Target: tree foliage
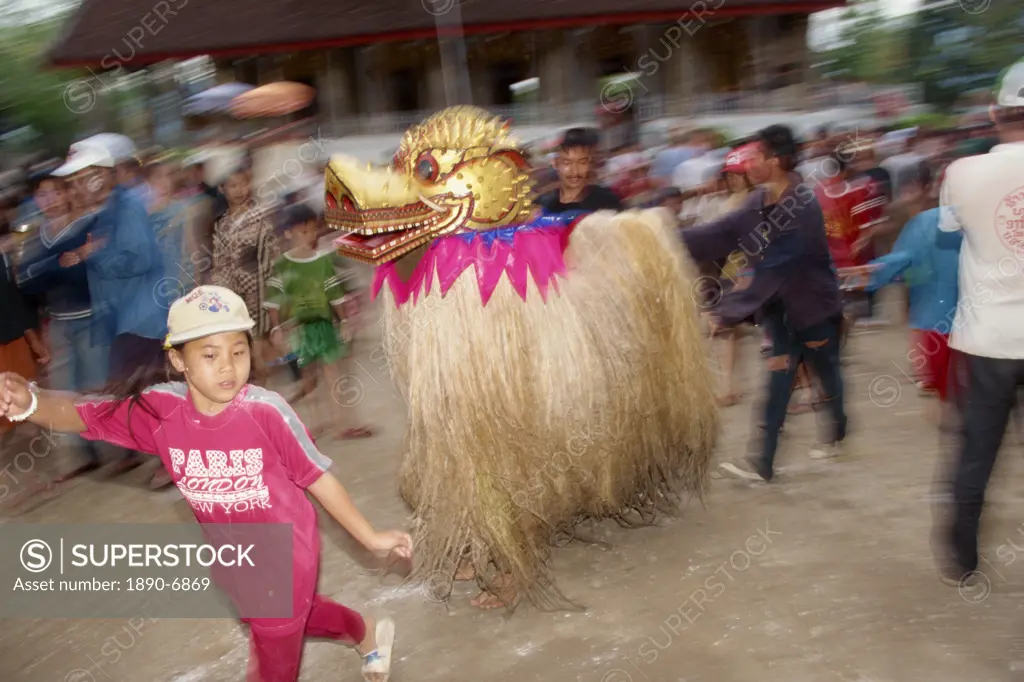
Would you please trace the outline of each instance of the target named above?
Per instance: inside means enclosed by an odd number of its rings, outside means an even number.
[[[878,0],[855,0],[841,15],[838,39],[834,46],[824,51],[818,58],[829,65],[829,77],[847,81],[861,81],[873,83],[906,83],[906,75],[903,68],[907,61],[906,30],[905,22],[887,19]]]
[[[61,22],[59,18],[52,18],[42,21],[27,23],[4,21],[0,27],[0,63],[4,64],[0,72],[0,132],[27,126],[39,135],[42,145],[52,153],[63,155],[82,122],[80,116],[69,110],[64,101],[65,88],[78,74],[67,71],[50,69],[46,63],[46,50],[58,34]]]
[[[953,106],[965,94],[973,90],[991,89],[1001,71],[1024,56],[1024,43],[1020,39],[1024,29],[1024,6],[1018,3],[990,2],[984,11],[967,12],[964,8],[984,8],[985,2],[928,2],[919,11],[908,36],[909,56],[915,66],[914,76],[925,85],[926,99],[944,107]]]
[[[828,65],[828,77],[875,83],[920,83],[924,85],[925,100],[944,109],[952,108],[965,93],[981,88],[991,88],[1000,71],[1024,56],[1024,5],[1013,2],[986,2],[982,0],[926,0],[916,13],[907,17],[892,18],[885,15],[878,0],[854,0],[841,19],[840,39],[834,45],[818,54],[818,60]]]

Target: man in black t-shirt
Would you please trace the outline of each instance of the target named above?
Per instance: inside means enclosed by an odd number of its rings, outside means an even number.
[[[566,131],[555,160],[554,166],[559,178],[558,188],[539,196],[536,203],[548,214],[576,211],[592,212],[604,209],[623,210],[620,198],[608,188],[601,185],[587,183],[597,143],[597,135],[591,131],[581,128],[574,128]]]

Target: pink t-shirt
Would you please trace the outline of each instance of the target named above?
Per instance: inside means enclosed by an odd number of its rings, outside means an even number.
[[[176,382],[152,386],[142,395],[152,414],[139,404],[130,410],[127,401],[111,413],[111,401],[102,398],[80,403],[76,408],[87,429],[81,436],[159,456],[200,523],[293,523],[293,601],[297,617],[307,609],[315,592],[319,554],[319,538],[315,511],[304,490],[327,470],[332,461],[319,452],[311,436],[287,402],[277,393],[247,384],[224,410],[213,417],[199,413],[189,398],[187,384]]]

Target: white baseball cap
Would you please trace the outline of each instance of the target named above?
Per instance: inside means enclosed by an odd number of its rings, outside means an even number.
[[[99,167],[112,168],[115,164],[114,157],[103,147],[78,143],[70,148],[66,162],[52,172],[52,176],[65,177],[77,173],[89,167]]]
[[[104,148],[111,156],[117,165],[136,157],[137,149],[133,141],[125,135],[112,133],[99,133],[72,145],[72,150],[78,146],[88,146]]]
[[[228,288],[211,285],[205,285],[196,288],[171,304],[168,316],[168,333],[164,346],[166,348],[215,334],[230,332],[251,330],[255,325],[242,298]]]
[[[1024,107],[1024,59],[1018,61],[1003,72],[997,84],[996,99],[996,104],[1005,107]]]

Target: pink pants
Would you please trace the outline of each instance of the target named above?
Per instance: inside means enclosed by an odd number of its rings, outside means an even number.
[[[925,388],[935,389],[941,401],[945,401],[949,395],[950,389],[950,375],[953,358],[948,343],[950,337],[937,331],[925,330],[913,330],[913,340],[916,342],[910,353],[926,359],[921,371],[921,380]]]
[[[279,626],[269,625],[277,619],[267,619],[250,622],[251,652],[247,677],[248,682],[297,682],[299,674],[303,644],[305,637],[329,638],[356,645],[365,638],[365,624],[361,614],[317,594],[313,598],[311,608],[305,617]]]

